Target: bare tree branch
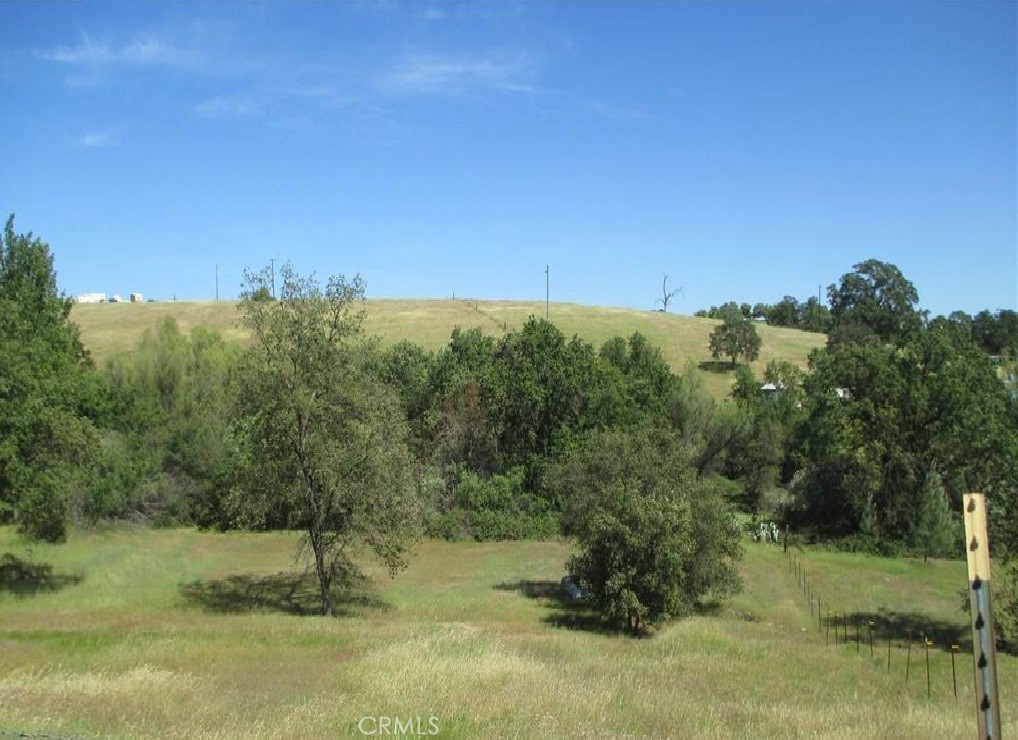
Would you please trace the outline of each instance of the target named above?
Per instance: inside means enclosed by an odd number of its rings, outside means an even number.
[[[663,277],[662,286],[662,297],[657,300],[655,305],[659,304],[663,307],[659,310],[662,312],[667,313],[669,303],[673,297],[682,293],[683,291],[683,285],[669,291],[667,288],[667,281],[669,276],[666,273]]]

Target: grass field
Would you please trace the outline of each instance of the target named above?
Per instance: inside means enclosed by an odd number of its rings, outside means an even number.
[[[298,614],[315,600],[304,581],[274,574],[294,572],[295,535],[113,529],[74,536],[66,546],[35,546],[30,554],[9,530],[0,530],[0,553],[11,552],[22,561],[52,565],[52,571],[0,567],[0,730],[67,736],[136,737],[355,737],[362,717],[418,718],[424,733],[436,727],[441,737],[721,737],[968,738],[974,734],[971,657],[958,656],[959,699],[951,690],[950,656],[939,643],[931,653],[932,699],[927,699],[922,652],[913,647],[910,683],[904,684],[905,651],[896,637],[888,673],[886,640],[870,658],[867,645],[825,645],[779,546],[747,543],[744,592],[712,613],[688,618],[644,640],[604,633],[557,594],[566,543],[423,543],[407,570],[392,580],[369,566],[374,586],[360,588],[336,619]],[[964,563],[882,559],[809,550],[800,554],[822,599],[842,610],[925,626],[940,643],[968,635],[956,592],[966,584]],[[1018,660],[1002,655],[999,674],[1006,736],[1018,733]]]
[[[406,338],[434,350],[447,344],[453,327],[480,327],[485,333],[497,336],[521,328],[530,315],[544,316],[545,304],[532,302],[450,300],[368,300],[366,330],[389,344]],[[83,341],[100,364],[112,356],[133,350],[145,330],[167,317],[173,317],[185,332],[202,325],[220,330],[227,337],[243,341],[248,337],[238,328],[236,303],[224,302],[172,302],[129,304],[75,304],[71,317],[81,328]],[[656,312],[552,303],[549,316],[567,336],[577,335],[597,346],[615,335],[626,337],[639,330],[658,346],[674,370],[681,372],[687,362],[710,363],[708,336],[719,321]],[[762,325],[757,327],[762,339],[761,355],[752,366],[759,376],[771,359],[786,359],[804,368],[809,350],[826,342],[824,335]],[[733,380],[732,373],[703,370],[706,389],[717,396],[726,394]]]

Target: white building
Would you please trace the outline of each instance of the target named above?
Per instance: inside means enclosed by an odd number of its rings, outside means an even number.
[[[107,302],[107,293],[84,293],[76,296],[74,300],[78,303],[103,303]]]

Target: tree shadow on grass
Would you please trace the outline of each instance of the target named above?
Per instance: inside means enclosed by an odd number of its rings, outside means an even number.
[[[12,553],[5,553],[0,558],[0,592],[7,592],[19,597],[25,597],[44,592],[53,592],[80,583],[84,577],[81,573],[67,574],[54,574],[52,565],[45,563],[36,563],[20,558]]]
[[[728,374],[733,372],[737,368],[728,361],[719,361],[711,360],[709,361],[702,361],[698,363],[698,368],[702,371],[720,374]]]
[[[495,590],[515,592],[526,598],[538,601],[547,612],[541,621],[556,628],[585,631],[598,634],[624,636],[642,638],[650,635],[645,632],[635,635],[628,630],[624,630],[604,621],[599,613],[590,606],[585,600],[572,598],[558,582],[547,580],[521,580],[513,582],[504,582],[494,585]]]
[[[970,651],[972,646],[970,630],[962,625],[915,612],[900,612],[880,608],[875,612],[860,612],[847,614],[849,643],[856,640],[857,628],[860,641],[865,644],[869,641],[869,622],[873,622],[873,643],[886,645],[889,638],[893,644],[903,645],[909,638],[915,643],[920,643],[924,637],[932,642],[931,647],[944,651],[949,651],[951,645],[958,645],[961,651]],[[832,628],[836,623],[839,629],[844,630],[844,621],[833,617]]]
[[[179,585],[179,590],[185,600],[213,613],[232,614],[257,611],[272,611],[298,615],[320,615],[322,611],[320,586],[314,572],[281,572],[272,575],[239,574],[216,580],[196,581]],[[370,579],[360,574],[346,574],[341,578],[337,575],[330,590],[334,616],[348,616],[363,608],[387,610],[389,606],[377,593]]]

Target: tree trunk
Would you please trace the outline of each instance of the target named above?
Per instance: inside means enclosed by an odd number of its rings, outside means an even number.
[[[331,576],[326,567],[324,545],[321,541],[320,537],[316,537],[314,533],[309,533],[309,537],[314,553],[316,572],[319,582],[321,595],[322,611],[323,615],[329,617],[333,616],[330,594]]]

